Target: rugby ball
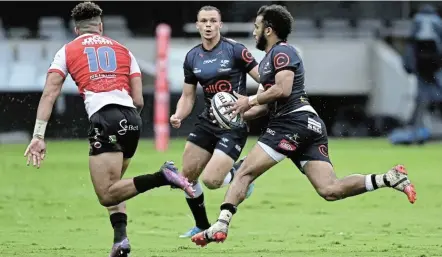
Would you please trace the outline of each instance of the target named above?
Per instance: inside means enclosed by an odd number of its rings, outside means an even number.
[[[220,105],[230,102],[236,102],[237,98],[233,95],[226,92],[220,92],[215,94],[212,98],[211,102],[211,106],[213,111],[213,114],[216,120],[220,126],[221,127],[225,129],[230,129],[241,126],[243,122],[241,118],[240,114],[238,114],[234,117],[232,119],[231,113],[228,113],[224,114],[228,107],[223,107]]]

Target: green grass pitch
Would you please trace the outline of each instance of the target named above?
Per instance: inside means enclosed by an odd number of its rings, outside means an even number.
[[[331,257],[344,256],[409,256],[419,257],[442,256],[442,144],[406,147],[392,147],[384,139],[353,139],[349,140],[330,140],[330,154],[338,176],[354,173],[382,173],[399,163],[405,164],[418,193],[418,201],[413,205],[409,204],[405,195],[390,189],[383,189],[360,196],[336,202],[327,202],[318,196],[304,176],[287,159],[258,179],[254,194],[240,206],[238,213],[233,219],[228,239],[224,244],[211,244],[205,248],[198,248],[188,239],[181,239],[177,236],[191,227],[193,222],[181,191],[160,188],[136,197],[128,202],[128,234],[133,246],[132,257],[185,257],[208,256],[232,257],[315,256]],[[106,210],[99,205],[90,181],[87,162],[88,146],[87,141],[63,141],[59,142],[49,142],[47,159],[40,170],[26,167],[23,155],[26,145],[0,145],[0,257],[91,257],[108,256],[113,236]],[[180,168],[184,140],[173,140],[167,153],[156,152],[152,141],[140,141],[139,149],[125,177],[154,172],[165,161],[172,158]],[[215,191],[205,189],[206,203],[211,222],[217,218],[226,188]],[[250,137],[243,156],[257,140]]]

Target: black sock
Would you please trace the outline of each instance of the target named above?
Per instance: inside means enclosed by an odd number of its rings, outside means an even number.
[[[143,193],[154,188],[163,186],[168,185],[170,185],[169,181],[167,180],[162,172],[157,172],[153,174],[151,174],[141,175],[133,178],[133,180],[135,187],[138,192],[139,193]]]
[[[127,215],[124,213],[114,213],[110,215],[110,219],[112,226],[114,230],[114,243],[120,242],[125,238],[127,237],[126,231],[127,221]]]
[[[187,203],[190,208],[196,222],[196,226],[201,229],[206,229],[210,227],[210,224],[208,220],[204,203],[204,194],[202,194],[198,197],[194,198],[186,198]]]
[[[220,207],[221,210],[227,210],[231,212],[232,214],[232,215],[236,213],[237,211],[237,207],[235,205],[228,203],[223,203]]]

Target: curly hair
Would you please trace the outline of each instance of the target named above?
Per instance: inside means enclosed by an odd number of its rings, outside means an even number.
[[[97,4],[90,2],[82,2],[84,3],[80,3],[73,8],[71,13],[71,17],[73,18],[75,22],[94,18],[99,17],[102,15],[102,10]]]
[[[292,25],[294,21],[293,17],[288,10],[284,6],[278,5],[272,5],[268,6],[264,5],[258,10],[257,15],[263,17],[262,21],[265,27],[269,27],[273,29],[278,38],[285,41],[290,33],[292,32]]]

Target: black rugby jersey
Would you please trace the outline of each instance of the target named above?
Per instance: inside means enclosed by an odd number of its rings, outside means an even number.
[[[268,104],[270,113],[272,117],[277,117],[288,113],[305,105],[309,105],[308,97],[305,91],[304,80],[304,68],[302,60],[294,47],[284,42],[279,42],[273,46],[260,63],[259,66],[260,82],[266,90],[275,84],[275,77],[278,72],[288,69],[294,71],[294,77],[291,94],[286,98],[280,98],[273,102]]]
[[[245,95],[246,93],[246,81],[248,72],[258,65],[256,61],[252,55],[244,45],[233,40],[225,38],[221,38],[218,44],[211,50],[204,49],[202,44],[197,45],[188,52],[183,65],[185,78],[184,83],[196,85],[199,83],[202,87],[204,92],[206,108],[202,115],[203,118],[208,119],[208,108],[210,108],[212,97],[219,92],[227,92],[233,94],[233,91]]]

